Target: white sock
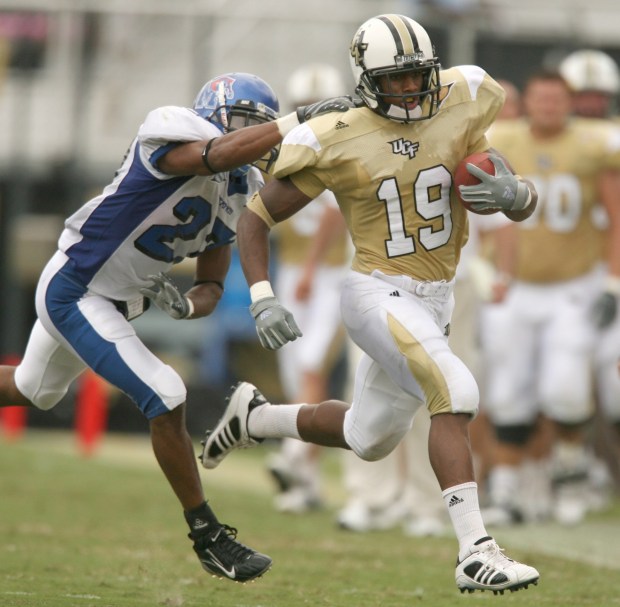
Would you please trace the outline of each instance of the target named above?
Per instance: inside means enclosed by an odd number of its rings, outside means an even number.
[[[470,547],[478,540],[489,535],[484,526],[480,512],[476,482],[468,482],[444,490],[442,494],[459,543],[459,562],[470,554]]]
[[[301,439],[297,427],[297,419],[298,413],[303,404],[283,405],[264,404],[257,407],[251,411],[248,417],[248,431],[251,436],[257,438],[283,438],[287,437]]]
[[[515,510],[519,508],[515,501],[515,496],[519,496],[519,467],[501,464],[493,467],[490,472],[488,477],[489,495],[492,505]]]

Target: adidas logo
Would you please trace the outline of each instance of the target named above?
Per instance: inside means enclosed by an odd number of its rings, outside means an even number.
[[[450,500],[448,504],[449,508],[457,505],[464,502],[464,500],[455,495],[453,495]]]
[[[388,295],[395,297],[400,297],[400,295],[399,291],[395,291],[393,292],[392,292]]]
[[[349,125],[339,120],[338,120],[335,126],[335,129],[338,130],[349,127]]]
[[[507,200],[514,200],[515,198],[515,192],[508,186],[506,186],[502,197]]]

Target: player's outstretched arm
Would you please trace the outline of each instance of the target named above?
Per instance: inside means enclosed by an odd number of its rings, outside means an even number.
[[[338,97],[321,101],[307,106],[303,106],[275,121],[243,128],[227,133],[218,138],[187,143],[174,147],[158,161],[158,167],[162,172],[172,175],[210,175],[231,170],[257,161],[265,156],[275,147],[279,145],[286,134],[301,123],[323,114],[333,112],[344,112],[356,106],[350,97]]]
[[[238,221],[237,232],[241,265],[250,289],[252,303],[249,309],[255,320],[257,332],[261,345],[268,349],[275,350],[296,339],[302,335],[291,313],[278,302],[269,281],[269,235],[271,227],[276,223],[286,219],[312,200],[295,187],[289,179],[272,181],[253,197]]]

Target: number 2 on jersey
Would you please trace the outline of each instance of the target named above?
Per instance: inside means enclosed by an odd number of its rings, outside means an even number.
[[[165,225],[157,224],[152,226],[136,239],[134,246],[144,254],[154,259],[169,263],[178,263],[184,257],[196,257],[204,248],[204,242],[197,243],[197,248],[180,256],[175,256],[175,240],[181,240],[187,242],[194,240],[203,229],[210,223],[212,215],[212,204],[200,196],[182,199],[173,209],[173,214],[180,222],[176,225]],[[231,242],[235,233],[216,217],[210,232],[206,240],[207,246],[220,245]]]

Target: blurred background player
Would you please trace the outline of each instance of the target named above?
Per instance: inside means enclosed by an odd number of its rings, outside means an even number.
[[[500,78],[496,80],[504,90],[506,95],[504,105],[495,120],[510,120],[518,118],[523,115],[523,108],[520,90],[512,81]]]
[[[559,70],[573,91],[573,110],[575,115],[586,118],[605,119],[611,119],[616,111],[617,96],[620,91],[620,71],[614,59],[600,50],[584,49],[573,52],[563,59],[559,66]]]
[[[456,274],[455,293],[455,308],[451,324],[450,343],[453,350],[466,364],[478,381],[481,394],[480,411],[469,427],[479,490],[485,497],[487,477],[493,462],[494,444],[494,432],[487,415],[485,404],[485,383],[484,371],[485,365],[481,332],[486,322],[486,315],[494,315],[505,298],[514,267],[515,247],[515,228],[503,214],[480,215],[472,213],[468,215],[469,225],[469,239],[463,250]],[[497,79],[506,94],[504,104],[494,121],[513,120],[522,116],[521,93],[514,83],[505,79]]]
[[[620,169],[620,140],[617,129],[606,123],[594,128],[591,121],[571,119],[572,101],[570,87],[558,72],[541,72],[528,79],[523,97],[526,120],[497,123],[490,133],[491,145],[502,149],[515,171],[533,181],[539,193],[539,205],[532,217],[513,228],[518,232],[515,274],[503,310],[504,320],[485,330],[490,361],[488,368],[487,410],[495,426],[497,439],[496,464],[489,478],[489,494],[493,507],[487,514],[487,520],[516,520],[520,515],[519,466],[526,453],[525,446],[541,411],[553,422],[556,435],[551,457],[552,475],[555,486],[553,509],[557,520],[566,524],[578,523],[586,513],[588,456],[585,446],[585,429],[592,415],[591,396],[592,388],[591,361],[598,328],[593,308],[603,295],[604,287],[600,269],[600,261],[605,238],[593,219],[599,198],[609,214],[611,239],[620,239],[620,207],[617,203],[617,176]],[[620,276],[620,256],[609,256],[608,271],[613,281]]]
[[[607,282],[607,293],[601,299],[601,332],[596,344],[594,365],[597,412],[597,422],[592,439],[596,451],[605,460],[608,467],[615,476],[617,486],[620,482],[620,378],[617,372],[617,363],[620,357],[620,316],[617,312],[617,299],[620,292],[620,285],[611,277]],[[609,120],[620,125],[617,104],[620,91],[620,70],[616,62],[607,54],[599,50],[586,49],[573,52],[561,62],[559,69],[573,90],[573,111],[576,116],[592,118],[596,121]],[[607,473],[599,466],[602,460],[597,460],[593,472],[594,489],[598,483],[603,492],[603,498],[606,491],[600,485],[605,483]],[[609,251],[604,251],[603,262],[607,262],[608,256],[620,256],[620,243],[610,239],[607,244]],[[609,222],[602,207],[601,228],[606,229]],[[615,436],[607,431],[609,423],[615,430]],[[617,204],[620,204],[620,183],[617,190]]]
[[[339,304],[341,284],[347,270],[350,255],[349,240],[344,221],[333,194],[326,190],[300,212],[278,226],[274,233],[277,243],[277,256],[276,287],[284,304],[294,315],[305,338],[277,352],[280,378],[284,395],[288,402],[320,402],[335,394],[329,394],[330,377],[335,367],[345,354],[345,342]],[[319,507],[322,503],[320,473],[320,447],[291,438],[283,438],[280,450],[269,458],[268,467],[280,491],[273,502],[279,511],[299,513]],[[340,71],[328,64],[316,63],[303,66],[292,74],[287,85],[287,99],[292,107],[344,94],[346,89]]]

